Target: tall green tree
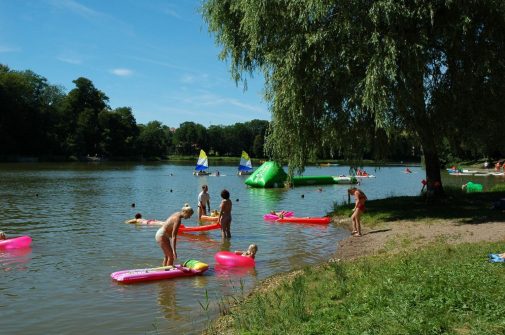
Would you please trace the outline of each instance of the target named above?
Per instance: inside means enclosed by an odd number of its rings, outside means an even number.
[[[209,148],[207,129],[202,125],[197,123],[191,122],[183,122],[175,132],[173,138],[174,145],[178,154],[190,155],[194,154],[196,150],[202,149],[207,151]]]
[[[54,126],[57,122],[56,107],[64,96],[62,89],[49,84],[46,79],[30,71],[14,71],[5,66],[0,64],[0,154],[23,155],[35,155],[51,153],[57,153],[58,136]]]
[[[116,156],[127,157],[135,155],[135,145],[139,134],[139,130],[132,112],[131,108],[127,107],[121,107],[112,111],[106,110],[102,110],[98,116],[100,128],[102,130],[100,146],[100,151],[107,156]]]
[[[163,158],[168,154],[169,140],[167,133],[167,127],[158,121],[152,121],[144,125],[139,125],[140,132],[137,143],[138,150],[144,159],[148,159]]]
[[[498,0],[451,1],[447,0],[381,0],[375,1],[353,0],[336,0],[330,1],[308,0],[293,1],[207,0],[202,6],[203,15],[222,50],[220,58],[230,60],[232,76],[237,81],[243,80],[250,72],[261,70],[266,80],[266,97],[270,104],[272,113],[271,131],[266,143],[269,154],[276,159],[288,159],[290,171],[302,170],[317,148],[328,143],[348,157],[360,158],[365,150],[384,143],[382,135],[391,136],[406,130],[415,135],[424,153],[429,190],[442,193],[439,152],[444,138],[471,139],[478,145],[488,145],[487,141],[498,136],[496,124],[504,125],[505,115],[500,108],[505,102],[505,2]]]
[[[90,79],[80,77],[72,82],[77,86],[68,93],[62,107],[63,126],[67,134],[67,138],[65,142],[69,153],[81,155],[92,154],[100,154],[101,131],[99,123],[98,116],[102,111],[109,108],[108,104],[109,98],[101,91],[96,88]]]

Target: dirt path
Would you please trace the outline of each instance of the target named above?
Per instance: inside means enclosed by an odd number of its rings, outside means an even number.
[[[442,241],[451,244],[479,242],[483,241],[492,242],[501,241],[505,240],[505,222],[495,222],[476,224],[462,224],[456,221],[445,220],[433,222],[432,224],[409,221],[398,221],[385,223],[380,226],[372,229],[368,228],[364,224],[362,237],[350,237],[339,242],[333,259],[352,259],[363,256],[385,253],[396,253],[402,251],[415,249],[437,241]]]

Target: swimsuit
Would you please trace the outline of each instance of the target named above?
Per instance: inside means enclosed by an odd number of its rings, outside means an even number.
[[[221,220],[221,226],[229,228],[232,220],[231,214],[229,213],[222,213]]]

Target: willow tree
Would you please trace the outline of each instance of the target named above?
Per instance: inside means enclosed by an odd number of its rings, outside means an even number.
[[[291,172],[301,171],[320,145],[333,148],[349,158],[360,158],[365,148],[373,148],[378,153],[387,152],[388,137],[402,131],[414,134],[422,148],[425,159],[427,179],[432,190],[441,191],[439,150],[443,138],[460,139],[485,145],[493,124],[504,124],[505,116],[501,109],[505,101],[505,2],[500,0],[462,1],[440,0],[335,0],[331,1],[309,0],[206,0],[201,9],[210,31],[222,47],[221,58],[230,61],[232,78],[239,82],[260,70],[265,79],[265,95],[272,113],[272,122],[266,145],[267,154],[275,159],[287,159]]]

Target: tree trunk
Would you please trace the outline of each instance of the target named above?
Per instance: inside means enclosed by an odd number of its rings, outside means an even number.
[[[438,155],[436,148],[424,149],[424,145],[423,148],[425,161],[426,173],[426,177],[427,195],[441,195],[444,193],[442,183],[440,169],[440,163]]]

